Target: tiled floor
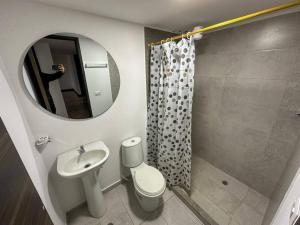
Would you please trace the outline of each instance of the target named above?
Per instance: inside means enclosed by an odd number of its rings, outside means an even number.
[[[261,225],[265,213],[269,202],[269,199],[222,171],[207,162],[201,158],[194,155],[192,165],[192,178],[191,199],[199,205],[202,209],[208,213],[211,218],[221,225]],[[228,183],[228,186],[222,183],[225,179]]]
[[[107,225],[111,223],[114,225],[187,225],[204,225],[184,204],[181,200],[177,198],[172,191],[166,190],[163,196],[163,202],[160,208],[156,211],[152,213],[147,213],[142,210],[138,203],[134,193],[132,182],[127,182],[126,184],[122,184],[110,191],[104,194],[107,205],[107,212],[101,219],[97,219],[90,217],[86,206],[74,209],[68,215],[68,225]]]

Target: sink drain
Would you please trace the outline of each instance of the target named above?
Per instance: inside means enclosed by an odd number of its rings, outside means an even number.
[[[89,163],[85,165],[84,168],[87,168],[91,166],[91,164]]]

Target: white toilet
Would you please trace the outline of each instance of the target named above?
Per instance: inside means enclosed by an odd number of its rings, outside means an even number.
[[[164,178],[160,171],[153,167],[148,165],[144,162],[143,151],[140,137],[133,137],[122,142],[122,162],[125,167],[130,168],[130,170],[134,184],[136,196],[140,204],[145,211],[152,211],[156,210],[159,206],[162,200],[162,196],[166,188],[166,183]]]

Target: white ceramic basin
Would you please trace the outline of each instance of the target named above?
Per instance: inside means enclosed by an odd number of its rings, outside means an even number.
[[[97,144],[93,143],[85,145],[84,148],[87,151],[81,154],[79,152],[80,148],[76,148],[57,156],[57,168],[58,174],[62,176],[68,178],[74,178],[81,177],[100,168],[107,160],[109,155],[109,151],[102,141],[102,143],[97,142]]]
[[[105,151],[101,149],[99,150],[92,150],[88,152],[86,152],[76,157],[74,157],[66,163],[61,174],[62,176],[69,177],[74,177],[81,176],[88,172],[97,168],[97,167],[102,165],[105,160],[106,160],[108,155],[106,151]]]
[[[99,170],[107,160],[109,155],[109,150],[107,146],[101,141],[90,143],[83,146],[85,151],[86,152],[80,153],[80,148],[78,147],[57,156],[57,171],[60,176],[67,178],[81,178],[84,188],[88,205],[89,210],[91,215],[98,218],[104,215],[106,209],[104,200],[99,181]]]

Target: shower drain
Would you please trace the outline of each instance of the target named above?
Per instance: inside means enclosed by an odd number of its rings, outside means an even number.
[[[228,185],[228,181],[224,180],[222,182],[223,185],[227,186]]]

